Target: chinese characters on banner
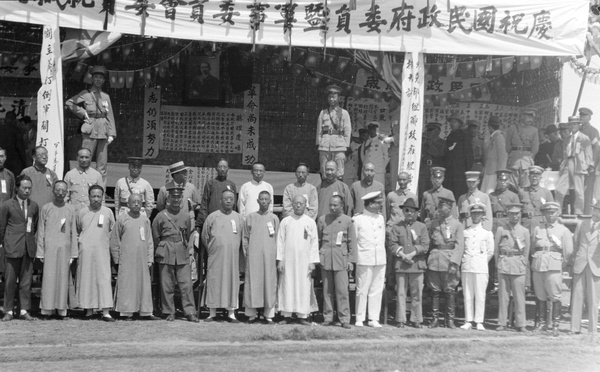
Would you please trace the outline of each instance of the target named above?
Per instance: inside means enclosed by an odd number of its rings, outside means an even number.
[[[242,134],[242,165],[252,165],[258,161],[259,129],[260,84],[253,84],[251,89],[244,91],[244,104]]]
[[[406,53],[402,73],[402,92],[400,116],[399,141],[399,163],[398,172],[407,172],[411,177],[412,182],[408,185],[411,191],[416,193],[419,176],[424,112],[423,108],[425,72],[423,54],[419,53]]]
[[[143,140],[143,157],[152,159],[157,157],[159,152],[160,116],[161,108],[161,91],[160,87],[152,86],[146,86],[145,89],[144,103]]]
[[[160,110],[161,135],[160,149],[170,151],[196,152],[203,153],[242,153],[242,131],[243,110],[239,109],[177,106],[162,106]]]
[[[450,126],[445,119],[452,114],[458,114],[465,122],[468,120],[475,120],[478,125],[478,138],[482,139],[490,137],[489,129],[487,124],[490,116],[494,115],[498,117],[501,123],[500,129],[505,133],[509,126],[519,123],[520,117],[520,113],[524,108],[535,109],[537,112],[536,117],[533,125],[538,128],[543,129],[550,123],[557,122],[558,103],[553,97],[522,108],[512,106],[508,106],[484,103],[461,103],[443,108],[435,107],[429,107],[425,109],[424,116],[424,122],[437,122],[442,123],[442,130],[440,134],[440,138],[446,138],[450,132]]]
[[[29,116],[33,120],[37,120],[37,101],[36,97],[0,97],[0,117],[4,117],[7,112],[12,111],[16,113],[17,118],[20,118],[24,116]]]
[[[0,74],[2,77],[23,78],[40,78],[40,62],[28,55],[15,56],[13,52],[0,52]]]
[[[60,50],[60,34],[58,25],[49,26],[45,25],[43,31],[42,47],[40,57],[40,74],[42,85],[38,92],[37,99],[38,122],[37,127],[37,137],[36,141],[37,145],[45,146],[48,151],[48,160],[47,167],[51,169],[62,178],[64,165],[63,136],[63,98],[62,75],[62,66]]]
[[[391,118],[389,110],[389,105],[385,102],[372,99],[356,99],[353,97],[348,97],[346,108],[350,116],[353,130],[357,130],[361,128],[367,128],[368,123],[371,121],[378,121],[380,124],[379,132],[383,134],[391,134]]]
[[[345,48],[401,52],[405,51],[447,54],[472,54],[474,50],[480,55],[584,55],[585,36],[588,24],[589,0],[507,0],[491,2],[487,0],[388,0],[354,1],[355,9],[345,0],[310,1],[266,0],[258,2],[253,0],[226,0],[216,1],[194,0],[81,0],[60,1],[40,0],[0,0],[0,20],[38,24],[44,24],[49,19],[56,19],[61,27],[80,29],[84,24],[87,29],[160,37],[266,45]]]

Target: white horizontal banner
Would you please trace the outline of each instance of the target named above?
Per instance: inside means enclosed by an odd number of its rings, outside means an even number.
[[[107,0],[1,0],[0,5],[0,20],[38,24],[58,23],[62,27],[113,31],[130,34],[237,43],[252,43],[253,37],[257,44],[344,48],[390,51],[404,51],[451,54],[528,55],[582,55],[588,22],[589,0],[504,0],[500,2],[485,0],[392,0],[356,1],[356,9],[350,9],[348,0],[334,0],[319,2],[284,0],[267,1],[163,0],[115,0],[114,11]]]

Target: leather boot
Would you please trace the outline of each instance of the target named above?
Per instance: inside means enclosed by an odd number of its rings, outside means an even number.
[[[546,303],[547,308],[546,311],[546,330],[549,330],[553,323],[553,311],[554,307],[553,304],[555,304],[551,301],[549,299]]]
[[[539,332],[543,332],[547,330],[546,321],[545,323],[546,317],[547,305],[546,301],[536,300],[536,325],[534,329],[534,331]]]
[[[429,324],[429,328],[435,328],[439,326],[439,320],[440,298],[440,292],[438,291],[433,291],[432,304],[432,315],[433,319],[430,325]]]
[[[451,329],[455,329],[456,327],[454,323],[455,311],[455,292],[453,291],[451,292],[447,292],[445,293],[446,297],[446,327]]]
[[[562,305],[560,301],[555,301],[551,304],[553,304],[552,309],[552,315],[553,323],[552,327],[553,335],[555,337],[559,336],[559,321],[560,323]]]

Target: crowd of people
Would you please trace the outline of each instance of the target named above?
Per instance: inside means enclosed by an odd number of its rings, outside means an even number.
[[[580,333],[584,301],[588,310],[590,332],[596,332],[600,284],[599,257],[600,200],[594,187],[600,150],[597,131],[588,123],[591,110],[584,108],[566,123],[545,128],[550,140],[539,145],[538,130],[531,126],[536,111],[524,110],[520,121],[501,133],[499,118],[489,117],[490,136],[478,145],[458,115],[447,118],[453,130],[445,141],[439,138],[441,123],[428,123],[425,136],[418,195],[409,190],[410,174],[393,170],[395,187],[386,194],[384,183],[389,156],[397,158],[397,138],[380,135],[378,122],[370,122],[359,141],[353,140],[348,112],[339,106],[340,87],[329,86],[328,107],[319,114],[317,140],[322,181],[317,187],[307,182],[310,167],[301,162],[295,169],[296,181],[284,188],[281,220],[273,211],[274,188],[264,180],[266,166],[256,162],[251,169],[252,179],[239,188],[228,179],[229,163],[223,158],[216,165],[217,176],[206,183],[201,194],[187,179],[187,168],[182,161],[168,166],[172,180],[160,188],[155,203],[153,186],[141,177],[143,158],[129,157],[129,174],[115,183],[115,213],[104,205],[106,174],[90,168],[93,150],[84,146],[77,152],[77,167],[67,172],[63,181],[47,166],[48,150],[40,145],[31,150],[33,163],[16,177],[7,167],[7,150],[0,148],[0,236],[5,293],[3,322],[17,317],[32,321],[31,286],[35,260],[43,264],[40,317],[66,319],[69,309],[83,309],[85,320],[100,314],[103,321],[112,322],[115,311],[123,319],[176,320],[175,294],[179,288],[181,309],[189,322],[199,322],[200,305],[210,310],[204,322],[217,321],[220,308],[227,313],[225,320],[236,324],[242,276],[244,312],[249,322],[273,324],[276,312],[282,314],[280,324],[296,323],[309,326],[309,315],[319,310],[314,278],[322,282],[324,324],[351,328],[349,280],[356,278],[355,327],[378,327],[386,278],[397,293],[396,326],[423,328],[423,292],[426,284],[431,294],[432,309],[430,327],[455,328],[457,288],[461,282],[465,313],[464,329],[484,330],[484,313],[487,293],[497,290],[499,305],[497,330],[506,330],[513,312],[515,331],[526,332],[525,289],[532,285],[536,298],[535,330],[558,332],[561,308],[563,271],[572,272],[572,332]],[[559,219],[567,203],[574,214],[592,213],[573,234]],[[554,193],[539,185],[544,173],[558,164],[559,176]],[[104,131],[93,147],[105,151],[114,136]],[[153,302],[152,275],[158,274],[160,305]],[[96,121],[107,118],[106,112],[93,118],[83,114],[93,129]],[[203,294],[195,300],[194,282],[198,280]],[[99,76],[104,72],[94,73],[94,86],[102,86]],[[574,201],[563,203],[573,189]],[[112,282],[113,268],[118,273],[115,287]],[[111,110],[101,104],[92,110]],[[410,318],[405,303],[410,296]],[[359,162],[351,160],[357,152]]]

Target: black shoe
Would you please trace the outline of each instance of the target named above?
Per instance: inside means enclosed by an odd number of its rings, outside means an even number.
[[[405,323],[403,322],[398,322],[396,326],[398,328],[403,328],[405,327]]]
[[[49,315],[43,314],[38,317],[43,321],[49,321],[54,319],[58,319],[58,318],[52,315]]]
[[[286,317],[277,324],[281,324],[280,325],[292,324],[292,318],[290,317]]]
[[[502,326],[497,327],[496,330],[497,331],[507,331],[507,328],[506,327],[501,325]]]
[[[331,321],[326,321],[320,324],[323,326],[332,326],[335,324]]]
[[[349,323],[342,323],[341,326],[342,328],[347,329],[351,329],[351,327]]]
[[[197,315],[191,314],[190,314],[186,316],[186,319],[190,322],[198,323],[199,321],[199,319],[195,316]]]
[[[12,321],[13,319],[13,315],[9,313],[6,313],[2,319],[3,323],[4,322]]]
[[[175,320],[175,316],[174,314],[170,314],[166,317],[166,321],[173,321]]]
[[[249,324],[257,324],[261,322],[261,320],[257,317],[253,318],[255,319],[249,320],[246,322]]]
[[[226,320],[227,320],[227,322],[234,324],[240,323],[240,321],[238,319],[234,318],[232,318],[228,316]]]
[[[20,316],[19,318],[23,320],[29,321],[33,321],[36,319],[32,317],[29,313],[26,313],[21,315]]]
[[[522,333],[526,333],[527,331],[525,327],[517,327],[516,330],[517,332]]]
[[[131,321],[135,320],[133,318],[133,316],[125,316],[124,318],[123,316],[121,320],[126,321]]]
[[[421,329],[423,328],[423,325],[420,323],[418,323],[414,322],[413,325],[414,328]]]
[[[298,324],[305,326],[309,326],[312,324],[305,319],[301,318],[299,319],[298,320]]]
[[[215,317],[209,317],[205,319],[204,318],[204,322],[214,322],[216,321]]]
[[[151,315],[147,316],[141,317],[142,320],[146,320],[155,321],[161,320],[161,318],[159,317],[153,316],[155,315]]]
[[[113,318],[109,316],[102,316],[102,321],[107,322],[114,322],[117,321]]]

